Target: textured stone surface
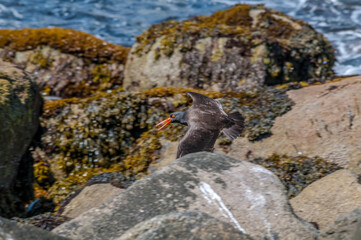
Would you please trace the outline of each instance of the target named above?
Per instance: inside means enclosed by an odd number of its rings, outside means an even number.
[[[296,197],[290,201],[295,213],[295,214],[309,222],[316,222],[321,229],[334,222],[339,215],[349,212],[356,208],[361,206],[361,185],[358,181],[357,175],[348,170],[339,170],[313,183],[307,187]]]
[[[240,157],[266,157],[272,153],[283,154],[294,156],[301,153],[307,156],[319,156],[329,161],[351,169],[360,173],[361,146],[359,140],[361,137],[361,113],[360,109],[361,95],[361,76],[357,76],[321,85],[312,86],[296,90],[289,91],[288,95],[295,103],[291,111],[276,119],[272,128],[272,136],[256,142],[250,142],[244,138],[234,140],[229,152],[229,156]]]
[[[0,58],[6,59],[21,66],[21,67],[37,76],[37,83],[45,95],[49,95],[61,97],[81,97],[88,96],[97,91],[101,90],[105,91],[107,90],[121,87],[123,80],[123,74],[124,66],[129,49],[97,38],[89,34],[74,30],[53,27],[51,28],[29,29],[20,29],[16,30],[0,29]]]
[[[177,150],[179,142],[179,141],[174,142],[167,140],[163,139],[161,140],[162,148],[160,154],[160,158],[158,159],[156,164],[153,165],[157,168],[159,168],[158,169],[166,166],[172,162],[176,160]]]
[[[234,240],[251,240],[251,238],[233,227],[229,224],[218,220],[204,213],[197,211],[185,211],[187,212],[173,213],[157,216],[149,220],[142,222],[125,232],[121,237],[115,240],[167,240],[188,239],[209,240],[213,239]]]
[[[141,222],[157,216],[177,211],[190,210],[198,210],[206,213],[220,220],[230,223],[239,230],[257,239],[263,238],[296,239],[314,239],[315,231],[313,227],[296,217],[292,212],[285,194],[284,188],[276,176],[261,166],[230,158],[223,155],[202,152],[200,153],[190,154],[178,160],[166,167],[138,181],[125,191],[103,205],[92,209],[72,220],[58,227],[54,231],[62,235],[77,239],[107,239],[119,237],[128,229]]]
[[[118,88],[122,86],[124,65],[118,62],[97,64],[84,58],[65,53],[47,46],[40,46],[36,49],[26,51],[16,52],[14,62],[24,67],[26,71],[32,72],[37,78],[37,83],[44,93],[54,96],[65,97],[83,97],[88,96],[97,91]],[[44,67],[32,62],[33,56],[40,57],[49,61],[49,66]]]
[[[180,22],[172,20],[154,25],[141,35],[137,37],[137,42],[132,48],[127,61],[125,72],[124,87],[129,90],[141,90],[161,86],[184,87],[210,89],[218,91],[233,90],[252,90],[261,86],[293,81],[300,81],[312,78],[323,78],[332,74],[332,66],[334,62],[334,51],[326,39],[306,23],[292,18],[274,10],[268,9],[261,5],[252,5],[238,4],[228,9],[214,13],[212,16],[202,16],[193,18]]]
[[[108,200],[112,199],[112,198],[123,190],[119,188],[115,187],[110,184],[92,184],[94,185],[87,186],[75,197],[66,205],[61,215],[70,218],[74,218],[86,211],[92,208],[100,205]]]
[[[358,208],[353,211],[352,212],[343,214],[337,218],[337,220],[332,224],[326,227],[321,231],[318,239],[321,240],[357,240],[361,239],[361,208]]]
[[[31,141],[37,130],[39,125],[39,114],[41,106],[41,97],[33,79],[29,74],[12,64],[0,60],[0,200],[0,216],[10,216],[15,215],[22,211],[24,204],[32,198],[32,160],[26,153]]]
[[[58,240],[69,240],[69,238],[58,236],[56,234],[45,231],[36,227],[25,225],[11,221],[7,219],[3,218],[0,217],[0,239],[3,240]]]

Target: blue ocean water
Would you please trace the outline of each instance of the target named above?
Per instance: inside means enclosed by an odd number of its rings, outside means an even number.
[[[53,26],[75,29],[90,33],[109,42],[130,46],[135,42],[134,37],[142,33],[151,25],[170,19],[181,20],[198,15],[209,15],[216,11],[225,9],[237,3],[264,4],[268,7],[276,9],[294,17],[308,22],[327,37],[336,49],[338,61],[335,67],[336,73],[342,75],[361,74],[361,0],[250,0],[246,1],[230,0],[111,0],[49,0],[45,1],[35,0],[0,0],[0,28],[9,28],[13,29],[46,27]]]

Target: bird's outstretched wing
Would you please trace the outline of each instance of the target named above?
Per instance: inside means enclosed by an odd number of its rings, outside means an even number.
[[[211,107],[215,107],[221,109],[223,109],[222,108],[221,104],[217,101],[213,99],[198,93],[192,92],[187,92],[187,95],[192,98],[193,102],[192,106],[196,108],[204,106]]]
[[[191,97],[193,101],[191,108],[196,108],[204,110],[203,111],[208,110],[206,111],[211,111],[217,114],[217,113],[222,115],[227,116],[227,115],[224,111],[222,106],[220,102],[216,100],[203,95],[198,93],[192,92],[187,92],[187,95]]]
[[[244,119],[242,115],[238,112],[235,112],[228,114],[228,116],[232,121],[234,123],[229,125],[231,126],[223,128],[222,131],[230,140],[234,140],[236,138],[240,136],[244,129]]]
[[[213,152],[213,148],[216,140],[220,132],[221,131],[216,131],[208,129],[202,128],[192,127],[191,125],[185,135],[181,140],[178,146],[177,157],[178,158],[190,153],[193,153],[202,151]]]
[[[192,106],[197,107],[201,106],[202,105],[207,105],[214,104],[213,101],[214,101],[213,99],[198,93],[192,92],[187,92],[187,95],[191,97],[193,101],[193,102]]]

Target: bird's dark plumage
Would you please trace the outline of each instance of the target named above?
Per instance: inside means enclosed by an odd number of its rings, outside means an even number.
[[[177,112],[170,114],[170,117],[157,125],[164,124],[160,129],[161,129],[170,123],[176,122],[189,126],[188,130],[185,135],[180,141],[179,146],[178,144],[177,158],[181,157],[187,154],[202,151],[212,152],[215,142],[221,131],[229,138],[232,140],[238,137],[242,133],[244,126],[244,120],[241,114],[237,112],[226,114],[223,109],[221,104],[216,100],[210,98],[198,93],[190,92],[186,93],[192,98],[193,102],[192,106],[186,112]]]

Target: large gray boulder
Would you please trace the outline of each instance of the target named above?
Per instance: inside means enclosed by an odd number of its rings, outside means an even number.
[[[197,211],[186,211],[179,213],[173,213],[157,216],[151,219],[138,224],[124,233],[121,237],[115,240],[169,240],[186,239],[209,240],[213,239],[234,240],[251,240],[251,238],[225,222],[220,221],[204,213]]]
[[[29,156],[25,154],[39,126],[39,114],[41,107],[41,97],[35,83],[33,78],[29,74],[12,64],[0,60],[0,200],[0,216],[4,216],[9,217],[17,214],[24,210],[23,205],[32,198],[32,166],[33,162]]]
[[[288,96],[296,103],[290,111],[276,119],[271,129],[272,135],[259,141],[251,142],[244,138],[239,138],[233,141],[229,151],[228,155],[232,157],[266,157],[274,153],[281,155],[295,156],[301,154],[307,156],[319,156],[328,161],[350,169],[361,174],[361,168],[359,167],[361,155],[361,145],[359,140],[361,137],[361,113],[359,105],[361,101],[361,76],[356,76],[321,85],[311,86],[296,90],[288,91]]]
[[[0,217],[0,239],[3,240],[69,240],[69,238],[59,236],[55,234],[41,229],[33,226],[30,226],[22,224],[3,218]]]
[[[231,224],[240,231],[247,234],[256,239],[265,238],[294,239],[313,239],[316,233],[314,228],[294,215],[287,200],[284,187],[273,173],[258,165],[238,160],[222,155],[212,153],[200,152],[201,153],[190,154],[174,162],[168,166],[136,182],[124,192],[102,205],[92,209],[72,220],[57,227],[54,231],[61,235],[77,239],[111,239],[119,237],[127,230],[139,223],[159,215],[187,210],[198,210],[206,213],[213,217]]]

